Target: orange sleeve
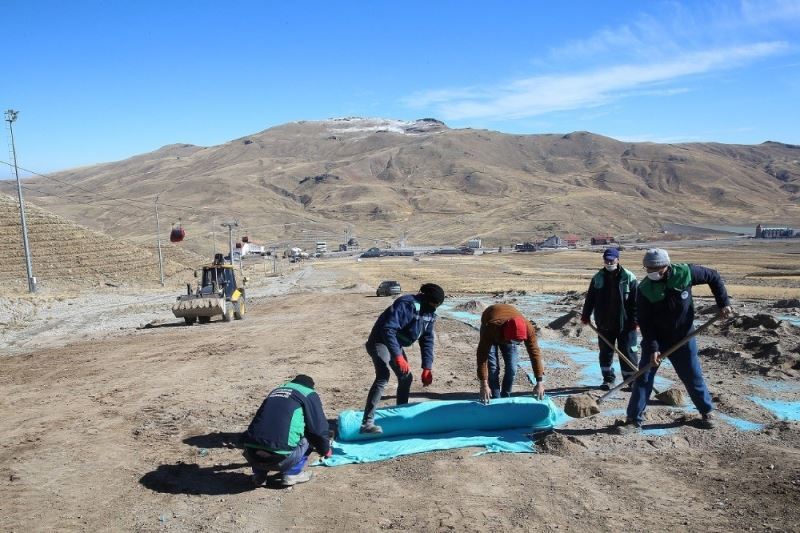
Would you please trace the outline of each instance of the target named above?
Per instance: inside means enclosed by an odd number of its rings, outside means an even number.
[[[533,373],[537,380],[543,377],[544,373],[544,367],[542,355],[538,343],[536,331],[534,326],[529,321],[527,325],[528,329],[528,337],[525,342],[525,345],[528,352],[532,367]]]
[[[480,331],[480,336],[477,351],[477,376],[480,381],[484,381],[488,380],[488,357],[492,342],[489,337],[490,335],[487,327],[482,325]]]

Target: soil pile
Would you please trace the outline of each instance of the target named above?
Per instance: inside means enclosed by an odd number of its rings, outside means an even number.
[[[568,291],[555,303],[558,305],[582,306],[585,296],[585,292],[574,291]]]
[[[563,457],[569,456],[581,453],[586,447],[578,438],[571,436],[566,436],[557,432],[552,432],[536,443],[537,449],[542,452]]]
[[[701,355],[727,360],[740,360],[744,368],[775,376],[787,375],[793,377],[800,376],[800,328],[792,325],[769,314],[761,313],[753,315],[740,315],[730,321],[717,326],[718,334],[733,343],[731,346],[706,348],[700,351]]]
[[[580,314],[577,310],[573,310],[548,323],[547,328],[561,332],[563,336],[575,337],[579,337],[582,333],[584,327],[579,320]]]
[[[471,300],[455,306],[455,310],[477,314],[481,314],[486,308],[486,305],[479,301],[475,300]]]

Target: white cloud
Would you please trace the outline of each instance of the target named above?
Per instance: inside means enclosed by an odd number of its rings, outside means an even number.
[[[631,91],[647,89],[689,76],[731,68],[757,59],[774,55],[788,49],[788,44],[780,40],[732,47],[710,49],[698,52],[678,54],[671,58],[648,63],[644,62],[618,65],[575,73],[537,76],[515,80],[505,84],[487,88],[470,87],[422,92],[408,97],[405,102],[412,107],[434,107],[437,115],[446,120],[489,118],[519,119],[559,111],[596,107],[626,96]],[[681,90],[665,88],[663,95]]]

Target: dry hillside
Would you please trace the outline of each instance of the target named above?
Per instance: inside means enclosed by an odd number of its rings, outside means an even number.
[[[98,283],[137,285],[153,284],[159,282],[159,269],[155,243],[148,248],[117,239],[72,223],[59,216],[26,203],[26,215],[34,274],[43,288],[56,283],[63,289],[73,284],[81,286]],[[4,259],[0,271],[0,281],[5,289],[16,287],[26,288],[26,276],[21,228],[17,200],[0,193],[0,254]],[[169,278],[187,270],[203,260],[199,257],[167,243],[163,246],[165,277]]]
[[[323,121],[289,123],[216,146],[172,145],[122,161],[71,170],[51,176],[56,179],[34,178],[26,180],[30,201],[107,234],[149,243],[153,225],[153,202],[157,193],[166,225],[181,218],[189,234],[185,246],[207,255],[210,251],[212,227],[220,233],[220,222],[234,217],[241,222],[240,232],[268,242],[307,244],[321,238],[337,243],[348,229],[369,246],[383,238],[394,243],[407,233],[409,244],[454,244],[477,235],[494,245],[543,237],[554,232],[588,234],[605,231],[620,234],[649,233],[670,222],[733,224],[777,223],[800,226],[800,147],[772,142],[749,146],[708,143],[674,144],[628,143],[585,132],[537,135],[511,135],[486,130],[452,129],[432,118],[411,122],[352,118]]]

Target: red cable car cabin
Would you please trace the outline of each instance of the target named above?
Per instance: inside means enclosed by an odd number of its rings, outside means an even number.
[[[182,226],[176,226],[178,227],[173,227],[170,233],[170,241],[173,243],[178,243],[184,240],[186,234]]]

